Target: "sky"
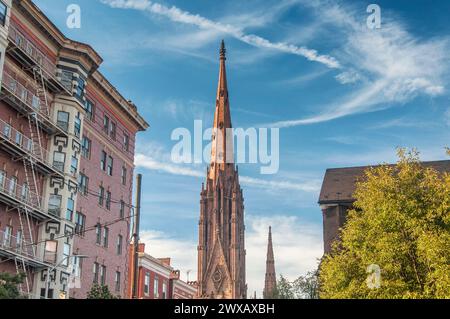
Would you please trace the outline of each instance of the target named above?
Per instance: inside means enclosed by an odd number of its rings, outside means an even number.
[[[172,161],[171,152],[176,142],[170,138],[176,128],[194,129],[194,120],[202,120],[206,129],[212,125],[218,76],[218,53],[221,39],[225,40],[227,51],[227,73],[233,126],[244,128],[279,128],[279,172],[262,176],[259,164],[239,164],[239,170],[245,201],[248,294],[261,296],[263,290],[268,226],[272,224],[276,271],[291,280],[317,267],[317,260],[323,253],[321,212],[317,201],[326,168],[368,165],[396,162],[396,147],[417,147],[423,160],[446,160],[444,147],[449,145],[450,111],[450,26],[447,15],[450,10],[450,1],[403,0],[374,2],[381,8],[381,28],[368,28],[366,7],[375,1],[264,0],[237,1],[175,0],[156,1],[138,0],[35,0],[35,2],[68,37],[91,44],[104,60],[100,70],[126,98],[133,100],[151,128],[137,136],[136,171],[143,174],[143,192],[141,238],[147,245],[147,252],[156,257],[171,257],[173,266],[181,270],[184,279],[196,280],[198,220],[201,183],[205,180],[206,164],[177,164]],[[73,3],[81,7],[81,29],[71,29],[66,26],[66,7]]]

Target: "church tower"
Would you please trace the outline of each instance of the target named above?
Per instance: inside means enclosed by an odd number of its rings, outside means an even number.
[[[272,229],[270,226],[269,228],[268,243],[266,263],[265,286],[263,296],[264,299],[273,299],[276,288],[276,277],[274,257],[272,239]]]
[[[198,294],[200,298],[222,299],[246,299],[247,290],[245,272],[244,217],[244,206],[243,193],[239,183],[239,174],[234,162],[232,124],[229,103],[225,63],[226,59],[226,52],[224,42],[222,40],[220,52],[220,66],[212,138],[211,163],[207,170],[206,182],[202,186],[200,205],[198,258]]]

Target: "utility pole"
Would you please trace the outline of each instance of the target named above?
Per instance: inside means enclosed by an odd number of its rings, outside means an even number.
[[[133,275],[133,280],[132,299],[138,299],[138,283],[139,273],[138,275],[139,269],[139,230],[140,218],[141,196],[141,190],[142,174],[138,174],[136,180],[136,206],[134,220],[134,233],[133,235],[134,239],[133,244],[134,242],[134,260],[133,258],[134,263],[133,268],[134,268]]]

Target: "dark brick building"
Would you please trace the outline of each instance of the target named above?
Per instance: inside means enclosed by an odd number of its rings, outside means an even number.
[[[321,208],[323,216],[323,228],[324,254],[330,253],[333,241],[337,239],[339,234],[339,230],[344,224],[346,220],[347,212],[352,206],[355,200],[353,195],[356,189],[356,182],[364,177],[364,171],[371,166],[365,166],[361,167],[354,167],[327,169],[322,186],[319,199],[319,204]],[[424,167],[432,167],[439,172],[450,172],[450,161],[443,161],[423,162]]]

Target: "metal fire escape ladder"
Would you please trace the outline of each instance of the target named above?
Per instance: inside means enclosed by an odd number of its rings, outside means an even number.
[[[16,270],[17,274],[23,273],[25,275],[24,280],[25,278],[26,294],[28,297],[31,293],[29,280],[28,276],[28,273],[24,258],[22,257],[17,257],[13,260],[15,261]],[[24,293],[23,288],[23,284],[19,284],[19,289],[22,295]]]
[[[40,101],[39,105],[40,113],[44,114],[47,117],[49,117],[49,111],[47,93],[44,76],[41,67],[37,66],[36,65],[33,69],[33,73],[35,82],[37,84],[37,88],[36,93]]]

